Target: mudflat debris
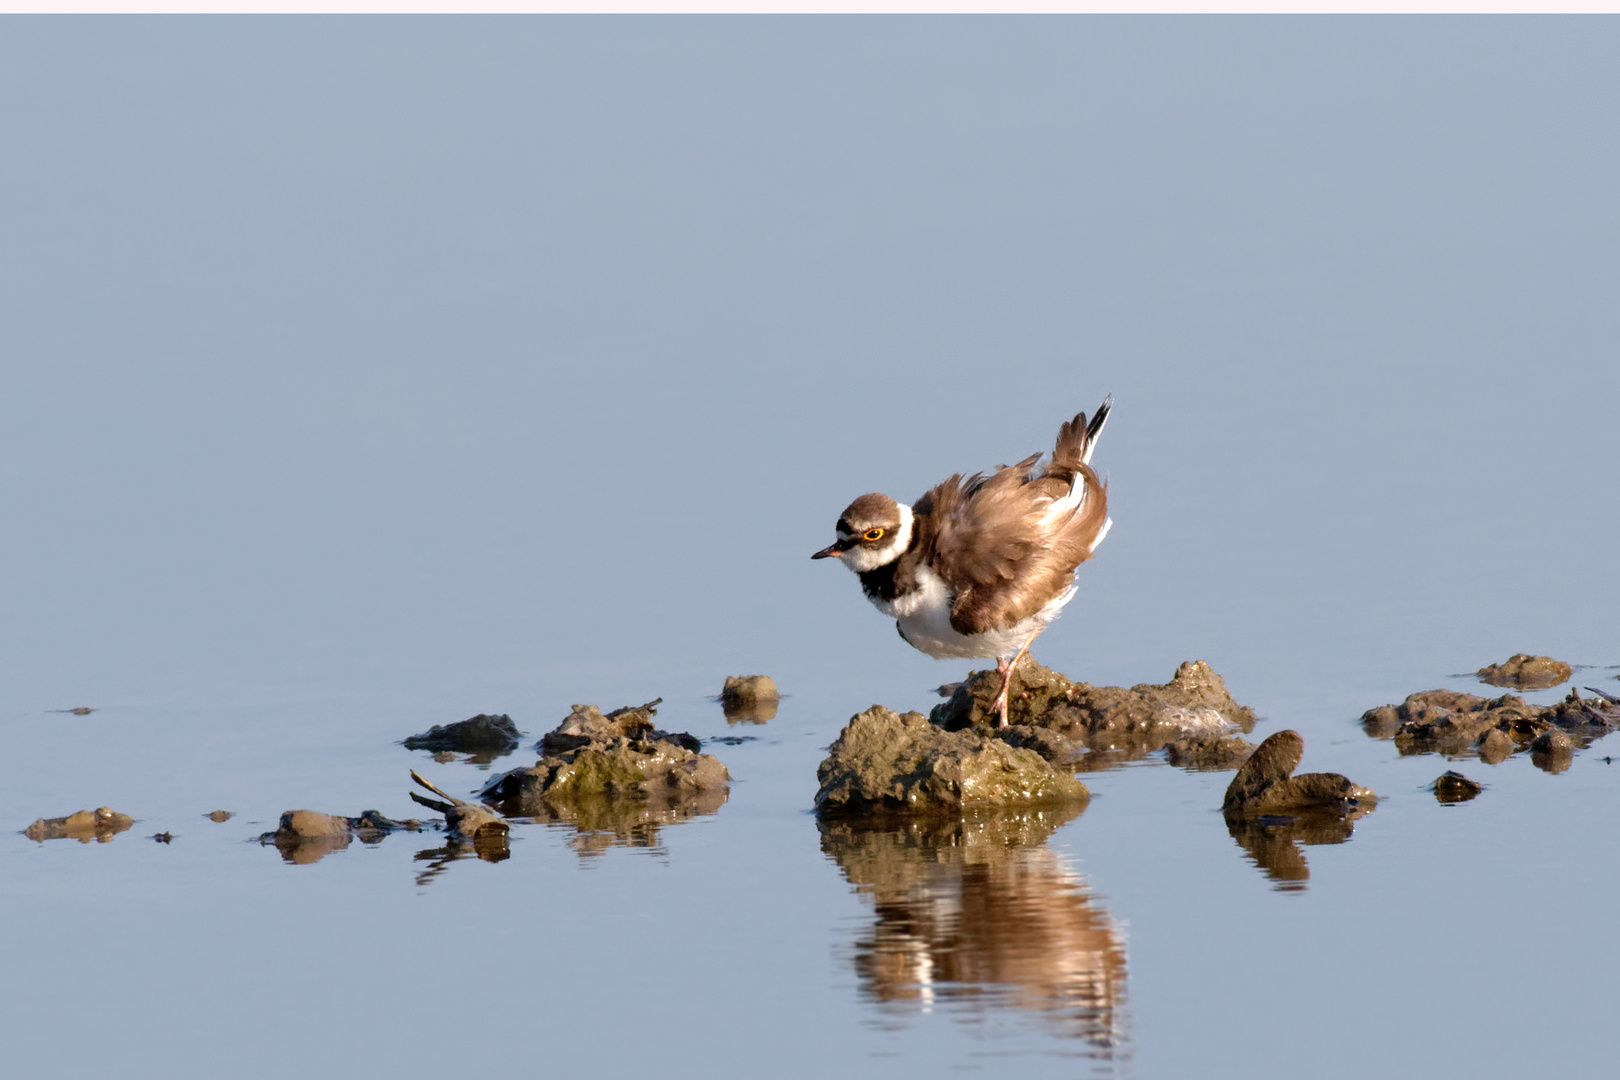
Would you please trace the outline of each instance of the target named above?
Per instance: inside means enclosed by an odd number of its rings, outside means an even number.
[[[701,742],[689,733],[660,731],[653,721],[660,698],[640,706],[624,707],[604,715],[595,705],[575,704],[570,714],[537,745],[543,756],[533,767],[511,770],[489,781],[478,797],[510,816],[528,815],[543,820],[567,820],[601,810],[600,801],[629,800],[660,810],[677,811],[696,802],[718,809],[729,795],[730,773],[719,759],[701,752]]]
[[[221,809],[213,811],[205,815],[208,819],[215,823],[223,823],[229,820],[234,816],[234,812]]]
[[[1372,791],[1336,773],[1313,773],[1292,775],[1303,755],[1304,739],[1293,730],[1282,730],[1265,739],[1240,769],[1228,787],[1223,802],[1223,813],[1248,815],[1274,814],[1312,810],[1325,810],[1347,813],[1375,802],[1376,797]]]
[[[414,782],[440,798],[430,799],[414,791],[409,793],[412,800],[445,815],[445,831],[454,839],[473,840],[483,837],[507,836],[510,826],[500,815],[484,805],[468,802],[447,793],[412,770],[410,776]]]
[[[951,731],[916,712],[899,714],[878,704],[852,717],[817,770],[820,787],[814,801],[820,813],[921,812],[954,812],[985,808],[1085,802],[1090,798],[1086,786],[1068,772],[1055,769],[1041,754],[968,726]]]
[[[1570,664],[1549,657],[1518,653],[1501,663],[1488,665],[1478,670],[1475,674],[1481,681],[1493,686],[1529,690],[1552,688],[1568,680],[1574,674]]]
[[[103,844],[132,826],[134,819],[129,815],[118,812],[104,806],[93,811],[83,810],[61,817],[47,819],[39,818],[22,831],[25,836],[38,842],[53,839],[75,839],[85,844],[93,840]]]
[[[1011,744],[1032,749],[1049,761],[1084,772],[1165,750],[1172,763],[1188,769],[1216,771],[1237,768],[1255,748],[1238,734],[1252,731],[1257,719],[1253,711],[1233,700],[1220,676],[1203,660],[1183,662],[1166,684],[1139,684],[1130,688],[1098,686],[1072,680],[1026,657],[1015,668],[1009,700],[1009,725],[999,736]],[[931,720],[948,731],[996,729],[994,698],[1000,686],[998,672],[976,671],[954,689],[950,699],[932,710]]]
[[[506,753],[517,747],[522,735],[510,717],[504,714],[480,714],[468,719],[445,725],[434,725],[426,732],[403,739],[402,744],[406,749],[458,753]]]
[[[1475,757],[1494,765],[1523,750],[1531,750],[1533,762],[1556,773],[1566,768],[1574,752],[1620,727],[1620,698],[1593,688],[1585,688],[1596,697],[1586,699],[1573,687],[1563,700],[1549,705],[1536,705],[1510,694],[1491,699],[1453,690],[1434,690],[1411,694],[1400,705],[1382,705],[1363,714],[1360,722],[1369,737],[1393,740],[1402,756],[1435,752],[1452,758]]]
[[[720,697],[723,713],[729,723],[765,723],[774,718],[778,709],[780,695],[774,679],[766,675],[726,676]]]

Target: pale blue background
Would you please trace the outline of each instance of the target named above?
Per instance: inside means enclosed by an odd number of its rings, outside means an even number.
[[[965,671],[906,650],[839,568],[809,561],[850,497],[873,488],[910,499],[941,478],[1047,449],[1059,421],[1113,392],[1118,408],[1095,462],[1111,477],[1115,528],[1039,658],[1094,682],[1163,681],[1182,659],[1205,657],[1267,721],[1307,736],[1306,767],[1340,769],[1392,796],[1345,847],[1310,849],[1311,889],[1273,894],[1213,814],[1225,779],[1146,767],[1095,779],[1096,804],[1055,839],[1129,933],[1129,1075],[1606,1075],[1612,1059],[1602,1015],[1620,954],[1603,913],[1616,885],[1615,776],[1591,753],[1558,778],[1509,761],[1478,803],[1442,811],[1421,788],[1446,766],[1363,738],[1359,712],[1525,648],[1589,665],[1616,665],[1620,358],[1620,28],[1610,19],[28,19],[0,24],[0,686],[0,828],[109,802],[143,821],[108,847],[0,840],[4,1035],[17,1076],[377,1075],[529,1066],[590,1075],[900,1075],[962,1068],[1070,1075],[1083,1068],[1035,1026],[996,1035],[932,1015],[897,1033],[872,1024],[842,949],[872,915],[819,850],[808,808],[820,749],[867,703],[926,707],[926,689]],[[739,783],[720,815],[666,831],[663,855],[613,852],[580,871],[558,832],[519,827],[507,864],[460,864],[417,893],[408,838],[294,869],[245,840],[290,807],[407,812],[403,735],[480,711],[505,711],[537,733],[579,702],[670,701],[660,719],[711,737],[723,675],[768,670],[793,694],[763,741],[722,751]],[[665,1059],[625,1034],[628,1029],[685,1048]],[[465,766],[433,767],[461,790],[482,779]],[[197,816],[219,805],[243,814],[224,827]],[[44,710],[100,706],[83,721]]]

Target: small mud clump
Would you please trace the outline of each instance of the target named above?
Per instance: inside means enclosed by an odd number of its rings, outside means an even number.
[[[1453,804],[1471,800],[1482,792],[1483,785],[1458,772],[1448,770],[1435,780],[1429,788],[1441,804]]]
[[[1009,725],[999,735],[1011,744],[1031,748],[1048,760],[1085,772],[1166,749],[1173,763],[1185,768],[1216,771],[1238,767],[1255,748],[1235,733],[1253,731],[1256,715],[1231,697],[1221,677],[1202,660],[1182,663],[1167,684],[1140,684],[1130,688],[1097,686],[1074,682],[1026,657],[1015,667],[1009,699]],[[969,728],[996,731],[997,716],[992,706],[1002,676],[989,670],[973,672],[931,716],[932,721],[950,732]]]
[[[84,810],[62,817],[47,819],[39,818],[21,832],[27,837],[38,842],[53,839],[75,839],[83,843],[95,842],[105,843],[132,826],[134,818],[104,806],[93,811]]]
[[[530,815],[542,820],[568,820],[602,800],[627,800],[662,810],[675,810],[700,798],[717,809],[729,794],[730,773],[717,758],[700,752],[701,742],[689,733],[671,733],[657,729],[652,721],[661,698],[641,706],[620,708],[604,716],[595,706],[581,704],[538,744],[543,756],[532,768],[512,770],[493,779],[480,794],[481,799],[509,816]]]
[[[1376,800],[1376,796],[1368,789],[1355,784],[1340,774],[1322,773],[1291,775],[1301,760],[1304,746],[1302,736],[1291,730],[1283,730],[1267,738],[1243,765],[1228,787],[1223,803],[1223,812],[1248,816],[1310,810],[1328,810],[1347,813]]]
[[[1409,695],[1402,704],[1381,706],[1363,713],[1361,724],[1371,738],[1392,738],[1402,756],[1435,752],[1453,758],[1475,756],[1492,765],[1534,745],[1544,736],[1555,731],[1565,738],[1561,750],[1532,758],[1539,766],[1554,765],[1620,726],[1620,698],[1588,687],[1595,699],[1583,698],[1574,687],[1563,700],[1550,705],[1534,705],[1513,694],[1490,699],[1458,691],[1434,690]]]
[[[1478,670],[1475,674],[1481,681],[1493,686],[1516,689],[1533,690],[1552,688],[1568,680],[1574,672],[1570,664],[1548,657],[1520,653],[1499,664],[1492,664]]]
[[[1090,798],[1086,787],[1067,772],[1057,770],[1035,750],[1016,746],[968,726],[950,732],[917,712],[900,714],[876,704],[851,719],[818,769],[819,788],[814,801],[820,813],[921,812],[955,812],[984,808],[1084,802]]]
[[[215,823],[223,823],[229,820],[234,816],[234,812],[223,810],[216,810],[204,816]]]
[[[522,735],[508,715],[480,714],[468,719],[446,725],[434,725],[426,732],[406,738],[402,743],[405,749],[474,754],[504,754],[516,748]]]
[[[777,713],[780,695],[776,684],[771,677],[763,675],[727,676],[720,697],[723,711],[728,723],[748,723],[763,724],[774,718]]]

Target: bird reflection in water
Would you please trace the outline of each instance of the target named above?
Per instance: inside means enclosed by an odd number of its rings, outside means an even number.
[[[963,1020],[980,1020],[1010,1008],[1033,1014],[1056,1033],[1085,1041],[1087,1055],[1111,1059],[1120,1056],[1126,961],[1124,936],[1107,912],[1093,903],[1084,883],[1045,842],[1054,831],[1080,810],[1037,810],[937,821],[822,821],[822,846],[860,893],[872,897],[876,922],[854,942],[854,965],[865,995],[888,1014],[922,1013],[938,1008]]]
[[[1228,813],[1225,820],[1230,834],[1245,851],[1253,863],[1272,880],[1276,891],[1305,891],[1310,872],[1302,846],[1344,843],[1351,838],[1355,820],[1367,814],[1366,806],[1346,812],[1315,810],[1286,815],[1267,815],[1248,817]]]

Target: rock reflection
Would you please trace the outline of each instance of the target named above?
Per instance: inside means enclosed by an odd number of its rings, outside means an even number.
[[[660,829],[700,816],[716,814],[729,798],[728,788],[700,790],[683,798],[673,795],[641,799],[590,794],[548,797],[530,807],[533,822],[572,829],[569,847],[582,857],[596,856],[619,846],[649,850],[653,854],[665,854]]]
[[[1350,840],[1356,819],[1366,814],[1368,808],[1362,807],[1346,813],[1324,810],[1313,810],[1291,815],[1265,815],[1249,817],[1228,813],[1225,820],[1230,834],[1280,891],[1304,891],[1309,878],[1309,867],[1302,848],[1306,845],[1338,844]]]
[[[489,862],[501,862],[511,857],[507,833],[481,835],[470,841],[452,838],[442,847],[425,849],[417,852],[414,857],[417,862],[427,861],[428,865],[416,876],[416,885],[424,886],[443,873],[449,864],[457,860],[473,857]]]
[[[1127,965],[1123,935],[1106,911],[1093,903],[1084,884],[1045,843],[1054,830],[1080,812],[1078,808],[999,813],[932,821],[821,821],[822,845],[859,892],[873,897],[875,924],[854,943],[854,965],[865,995],[886,1012],[921,1013],[940,1007],[972,1021],[1005,1009],[1027,1010],[1060,1034],[1085,1041],[1088,1054],[1110,1059],[1121,1053],[1121,1020]]]

